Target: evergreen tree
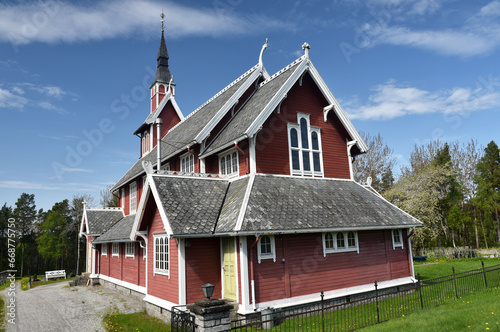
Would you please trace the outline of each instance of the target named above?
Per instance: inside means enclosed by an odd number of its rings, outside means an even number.
[[[15,204],[17,206],[14,210],[14,217],[16,220],[16,225],[18,236],[18,240],[20,244],[21,250],[21,260],[20,264],[21,276],[25,275],[24,274],[24,264],[25,252],[26,246],[32,245],[34,241],[32,236],[35,231],[34,227],[34,223],[36,219],[37,214],[34,195],[32,194],[22,193]]]
[[[497,226],[496,227],[497,230],[496,241],[500,243],[500,219],[498,210],[500,201],[500,151],[497,144],[492,140],[485,149],[484,154],[477,165],[477,170],[475,180],[477,184],[477,198],[476,203],[482,208],[484,213],[486,213],[485,217],[486,221],[490,218],[496,221]]]
[[[7,263],[8,235],[8,219],[13,217],[13,213],[12,208],[5,203],[0,210],[0,271],[6,270]]]

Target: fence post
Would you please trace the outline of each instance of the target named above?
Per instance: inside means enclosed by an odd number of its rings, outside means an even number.
[[[484,278],[486,290],[488,288],[487,281],[486,273],[484,263],[484,261],[481,261]]]
[[[375,286],[375,292],[376,300],[377,316],[377,323],[380,323],[379,305],[378,296],[378,285],[376,280],[374,284]]]
[[[324,316],[324,291],[321,291],[321,305],[322,321],[322,330],[323,332],[325,331]]]
[[[423,300],[422,292],[421,281],[420,275],[418,272],[417,277],[418,287],[420,295],[421,309],[424,309]]]
[[[457,285],[456,278],[455,269],[453,265],[452,267],[453,275],[454,283],[456,298],[459,299]]]

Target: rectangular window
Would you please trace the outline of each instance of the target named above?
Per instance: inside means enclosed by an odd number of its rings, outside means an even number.
[[[119,243],[115,242],[112,245],[112,256],[119,256]]]
[[[273,259],[274,263],[276,260],[275,245],[275,241],[274,236],[270,235],[263,235],[259,237],[259,238],[257,246],[258,252],[258,261],[260,265],[261,261],[261,260],[268,259]]]
[[[134,214],[136,212],[137,206],[137,186],[136,182],[134,182],[130,184],[129,188],[130,194],[129,192],[130,204],[130,214]]]
[[[102,245],[101,243],[101,255],[103,256],[107,256],[107,249],[108,245],[107,243],[103,243]]]
[[[313,176],[323,176],[322,153],[321,145],[320,128],[311,127],[310,124],[309,114],[301,113],[297,113],[297,124],[293,123],[288,123],[288,137],[290,156],[290,169],[292,175]]]
[[[181,172],[189,173],[193,173],[194,171],[194,155],[188,152],[188,153],[180,157],[181,169],[180,167]]]
[[[125,246],[125,257],[134,257],[135,255],[135,243],[133,242],[127,242]]]
[[[220,155],[219,156],[219,173],[222,175],[238,175],[239,173],[238,152],[234,150],[230,151]]]
[[[396,247],[399,247],[404,248],[403,242],[402,231],[401,229],[394,229],[396,230],[392,230],[393,246],[394,251]]]
[[[154,235],[154,274],[162,274],[169,275],[169,239],[167,235]]]
[[[323,250],[325,258],[326,254],[342,252],[357,251],[359,255],[359,250],[358,237],[357,232],[353,231],[349,231],[347,232],[327,232],[322,234],[323,242]]]

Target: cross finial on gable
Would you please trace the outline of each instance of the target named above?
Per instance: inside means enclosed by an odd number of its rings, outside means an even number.
[[[162,12],[160,16],[161,16],[162,30],[162,34],[164,31],[164,25],[165,19],[164,21],[165,15],[163,11],[163,10],[162,8]]]
[[[305,52],[306,57],[309,57],[309,54],[310,44],[306,42],[302,45],[302,48]]]

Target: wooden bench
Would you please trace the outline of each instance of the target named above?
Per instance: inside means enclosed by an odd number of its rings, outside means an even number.
[[[54,271],[47,271],[45,272],[46,278],[46,280],[49,280],[51,278],[60,278],[64,277],[66,280],[66,274],[65,270],[58,270]]]

